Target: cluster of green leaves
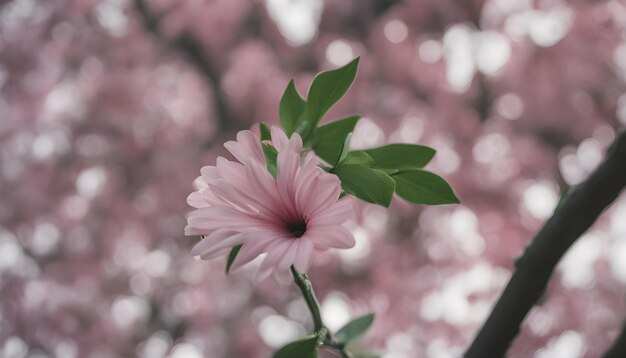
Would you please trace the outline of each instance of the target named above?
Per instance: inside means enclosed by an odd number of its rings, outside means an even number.
[[[433,205],[458,203],[459,201],[452,189],[444,179],[437,175],[422,169],[435,156],[435,150],[426,146],[409,144],[392,144],[372,149],[360,151],[350,151],[349,146],[351,135],[360,117],[355,115],[318,126],[324,116],[346,93],[355,79],[359,62],[358,58],[340,68],[320,73],[312,82],[306,99],[302,98],[297,91],[293,80],[290,81],[281,99],[279,112],[282,127],[289,136],[296,131],[301,135],[306,146],[314,150],[317,155],[329,164],[329,170],[340,178],[344,192],[368,202],[388,207],[392,200],[394,192],[404,199],[416,204]]]
[[[351,343],[363,335],[371,325],[374,319],[374,314],[370,313],[352,320],[339,330],[333,337],[329,336],[325,330],[303,337],[286,345],[280,349],[274,354],[273,358],[313,358],[317,357],[317,349],[320,347],[330,347],[336,349],[344,349]],[[352,353],[352,357],[357,358],[362,357],[375,358],[377,355]]]

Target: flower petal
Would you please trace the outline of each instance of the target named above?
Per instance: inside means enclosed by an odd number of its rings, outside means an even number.
[[[186,225],[184,229],[184,232],[185,236],[193,236],[204,235],[206,232],[203,230],[198,229],[190,225]]]
[[[221,228],[258,227],[271,226],[272,224],[261,218],[248,215],[230,207],[208,207],[206,208],[196,209],[189,213],[187,219],[188,224],[198,229],[205,230],[216,230]]]
[[[316,194],[314,195],[309,195],[302,209],[305,213],[311,217],[315,216],[320,212],[324,211],[335,203],[339,197],[341,192],[341,187],[339,179],[335,175],[324,173],[319,176],[319,180],[313,182],[308,190],[311,192]]]
[[[314,247],[313,241],[304,236],[296,240],[298,241],[296,256],[293,264],[298,271],[302,273],[307,271],[310,265]]]
[[[250,130],[239,131],[237,135],[237,141],[230,141],[225,143],[224,147],[231,152],[238,161],[242,163],[247,160],[251,159],[261,163],[265,164],[265,157],[261,145],[260,139]]]
[[[298,244],[295,238],[287,245],[289,245],[284,254],[281,258],[278,264],[278,268],[281,270],[287,270],[295,261],[298,249]]]
[[[216,179],[218,178],[217,169],[215,166],[205,166],[201,168],[201,177],[204,182],[208,185],[210,185],[215,182]]]
[[[317,157],[313,151],[308,151],[304,157],[302,161],[302,165],[301,165],[303,168],[308,167],[317,167]]]
[[[213,258],[222,254],[225,249],[229,249],[244,242],[244,235],[241,234],[233,230],[223,229],[214,232],[204,238],[192,248],[191,253],[194,256],[201,256],[201,258],[205,260]]]
[[[220,179],[217,185],[211,187],[211,188],[215,195],[219,197],[223,202],[228,204],[234,208],[244,213],[252,215],[256,215],[260,212],[249,205],[253,203],[244,195],[238,191],[232,186],[222,179]]]
[[[209,205],[203,198],[202,194],[198,191],[193,191],[187,198],[187,204],[195,208],[201,208],[208,207]]]
[[[248,184],[246,190],[248,197],[255,201],[257,206],[277,218],[287,215],[288,211],[282,203],[276,187],[276,182],[267,169],[259,164],[258,163],[250,162],[246,167],[246,176],[248,180]]]
[[[295,178],[300,165],[300,153],[291,150],[292,146],[297,146],[297,143],[292,145],[293,141],[289,141],[289,148],[287,148],[278,153],[277,162],[277,169],[276,186],[281,200],[283,204],[288,211],[292,219],[297,219],[298,213],[295,204]]]
[[[263,238],[253,237],[247,240],[241,248],[232,265],[231,266],[231,271],[236,270],[254,259],[261,254],[267,251],[268,247],[275,241],[283,239],[283,237],[278,236],[271,238]]]
[[[236,162],[230,161],[222,157],[218,157],[216,161],[216,168],[215,175],[220,179],[222,179],[231,184],[231,186],[240,187],[244,187],[246,184],[245,172],[245,168],[243,164]],[[253,159],[247,158],[248,161],[254,161]]]
[[[264,280],[272,274],[272,272],[276,270],[278,263],[286,251],[289,247],[288,241],[284,240],[277,240],[270,245],[267,249],[268,254],[264,259],[257,272],[255,276],[255,281],[259,282]]]
[[[342,226],[334,226],[330,227],[326,227],[312,228],[311,230],[307,230],[306,236],[314,243],[316,247],[325,248],[337,248],[341,249],[350,248],[355,245],[355,239],[349,230]]]
[[[273,147],[274,146],[279,153],[281,151],[287,146],[289,139],[284,131],[278,126],[273,125],[270,129]]]
[[[354,201],[350,198],[343,198],[333,204],[328,208],[318,213],[311,217],[308,224],[313,227],[318,226],[339,225],[344,223],[354,215]]]
[[[197,191],[208,187],[208,184],[207,184],[202,176],[198,176],[194,181],[192,185],[196,190]]]

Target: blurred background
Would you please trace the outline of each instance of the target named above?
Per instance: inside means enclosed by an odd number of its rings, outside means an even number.
[[[198,238],[183,237],[187,196],[200,169],[226,153],[221,143],[261,121],[278,124],[278,101],[290,77],[304,94],[315,72],[343,65],[358,55],[362,59],[355,86],[326,119],[357,113],[363,116],[353,138],[355,149],[400,142],[430,145],[439,151],[428,168],[451,181],[463,205],[419,208],[396,198],[390,210],[360,203],[355,221],[348,223],[358,242],[354,249],[331,252],[319,258],[310,271],[327,325],[333,330],[371,309],[378,317],[356,350],[380,352],[383,358],[420,357],[459,357],[471,341],[510,276],[514,260],[555,207],[563,190],[587,178],[626,119],[626,3],[621,0],[466,0],[326,0],[185,0],[4,0],[0,2],[0,357],[217,357],[266,357],[277,347],[312,330],[307,309],[295,286],[253,282],[254,265],[225,276],[223,259],[206,262],[195,261],[188,252]],[[509,357],[598,357],[612,343],[626,312],[626,200],[622,199],[577,243],[560,264],[545,299],[531,311]]]

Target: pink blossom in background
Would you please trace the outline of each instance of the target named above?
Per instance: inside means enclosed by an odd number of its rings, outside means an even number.
[[[595,168],[616,132],[626,125],[626,5],[621,1],[428,0],[424,1],[351,0],[263,1],[145,1],[160,24],[158,35],[148,29],[135,1],[8,0],[0,3],[0,357],[267,357],[272,350],[312,329],[306,306],[293,286],[253,282],[255,263],[225,276],[225,259],[195,261],[188,253],[198,240],[183,235],[188,196],[199,167],[228,154],[221,144],[260,121],[277,124],[279,96],[292,76],[302,94],[315,74],[361,56],[359,75],[349,94],[327,115],[329,120],[355,113],[363,115],[351,142],[359,149],[397,142],[428,144],[439,151],[428,168],[450,180],[463,205],[453,207],[417,207],[396,198],[389,211],[364,203],[355,206],[355,219],[345,223],[355,239],[354,248],[318,254],[308,272],[320,298],[324,319],[332,330],[364,312],[374,310],[378,317],[358,348],[382,352],[384,357],[458,357],[470,342],[509,277],[515,259],[558,202],[560,192],[584,179]],[[532,310],[509,357],[599,357],[618,333],[625,315],[626,253],[626,203],[622,197],[578,243],[558,267],[544,301]],[[185,48],[185,34],[199,45],[210,66],[203,69]]]
[[[343,225],[352,215],[352,203],[349,198],[338,201],[341,190],[340,179],[317,166],[315,153],[311,151],[301,158],[303,144],[300,135],[296,133],[289,138],[279,127],[273,126],[271,130],[271,144],[278,152],[276,178],[268,170],[260,139],[250,131],[242,131],[237,134],[237,141],[229,141],[224,145],[237,159],[239,163],[218,157],[216,166],[202,167],[202,176],[196,180],[200,188],[188,197],[188,203],[195,208],[187,217],[186,235],[206,235],[194,248],[190,253],[208,259],[227,254],[235,245],[244,244],[232,264],[233,271],[263,253],[267,254],[259,268],[258,279],[262,280],[274,271],[287,273],[292,264],[300,273],[308,270],[314,252],[325,251],[329,248],[349,248],[355,245],[352,235]]]

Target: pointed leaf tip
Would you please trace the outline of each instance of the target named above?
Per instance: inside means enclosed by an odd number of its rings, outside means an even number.
[[[373,312],[354,319],[339,330],[335,335],[337,340],[343,344],[347,344],[357,338],[364,334],[373,322],[375,316]]]
[[[308,137],[314,130],[323,117],[347,92],[352,85],[356,77],[359,61],[358,57],[342,67],[332,70],[319,73],[312,82],[306,100],[306,107],[304,117],[307,123],[301,130],[302,137]]]
[[[418,204],[431,205],[454,204],[461,203],[451,187],[444,179],[437,175],[427,171],[417,169],[413,170],[402,171],[392,175],[396,183],[396,191],[398,195],[408,201]]]
[[[260,127],[261,141],[270,140],[271,140],[271,133],[269,128],[265,123],[261,122],[259,125]]]
[[[297,90],[293,79],[291,79],[288,84],[281,98],[279,106],[279,114],[281,125],[289,137],[294,132],[302,118],[305,110],[306,102],[300,95]]]
[[[229,254],[226,267],[226,273],[228,274],[233,263],[238,253],[242,246],[242,244],[240,244],[232,248]]]

